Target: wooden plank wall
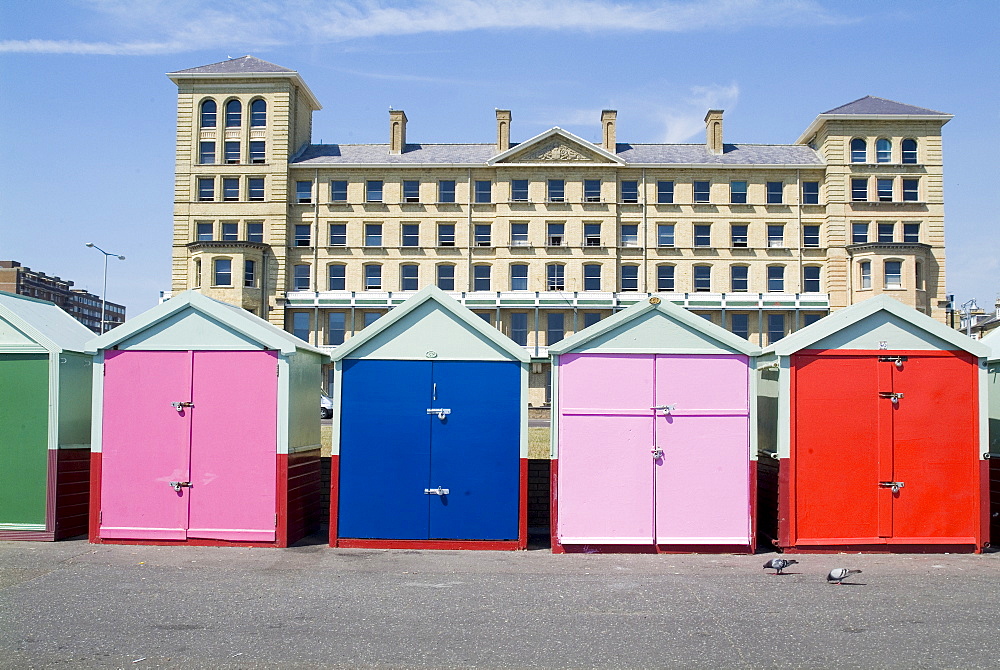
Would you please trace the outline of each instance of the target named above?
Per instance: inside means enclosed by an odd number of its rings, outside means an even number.
[[[321,495],[320,450],[316,449],[288,455],[288,498],[287,515],[288,541],[289,545],[318,530],[322,514]]]
[[[55,534],[56,540],[82,535],[88,533],[88,524],[90,485],[90,469],[91,453],[89,449],[56,449]]]

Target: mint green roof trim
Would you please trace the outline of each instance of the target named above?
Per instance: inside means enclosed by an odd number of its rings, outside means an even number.
[[[239,307],[210,298],[194,290],[189,290],[179,294],[100,336],[94,338],[88,343],[86,351],[90,353],[109,349],[129,339],[133,338],[186,311],[192,311],[200,314],[210,321],[217,323],[260,345],[265,349],[277,350],[286,355],[304,351],[320,355],[325,360],[329,360],[329,355],[322,350],[314,347],[285,331]],[[205,342],[207,346],[213,343]]]
[[[988,361],[993,362],[1000,361],[1000,328],[987,335],[980,340],[981,343],[991,348],[991,352],[988,356]]]
[[[87,352],[86,346],[95,334],[54,303],[37,299],[0,291],[0,351],[26,350],[25,348],[37,345],[52,353],[64,351]]]
[[[417,310],[426,303],[435,303],[436,308],[449,314],[468,328],[481,336],[496,348],[511,358],[523,363],[530,363],[530,358],[526,351],[487,323],[483,319],[435,286],[427,286],[393,309],[344,343],[338,346],[332,357],[335,362],[349,357],[351,353],[376,340],[385,332]]]
[[[832,313],[816,322],[784,338],[764,349],[764,354],[773,353],[783,357],[811,347],[825,338],[832,336],[865,319],[884,312],[943,342],[957,350],[962,350],[981,358],[989,355],[990,347],[981,341],[975,340],[886,295],[880,295],[868,299]]]
[[[722,348],[730,349],[749,356],[759,356],[762,350],[748,341],[667,300],[660,300],[658,304],[651,303],[650,299],[646,299],[610,316],[547,348],[550,354],[559,355],[573,351],[592,341],[624,328],[629,322],[639,319],[650,312],[658,312],[670,319],[716,343]],[[670,349],[671,342],[665,341],[660,343],[664,349]]]

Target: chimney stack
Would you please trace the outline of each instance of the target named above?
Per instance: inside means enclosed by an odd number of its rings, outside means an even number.
[[[497,130],[497,152],[501,153],[510,149],[510,133],[511,111],[498,109],[496,110]]]
[[[724,110],[709,110],[705,118],[706,126],[706,146],[709,152],[716,155],[721,155],[723,152],[723,136],[722,123]]]
[[[390,109],[390,148],[389,153],[397,155],[401,154],[405,150],[406,142],[406,127],[407,119],[403,110],[394,110]]]
[[[605,150],[616,155],[616,118],[617,114],[616,110],[603,110],[601,115],[602,129],[602,145]]]

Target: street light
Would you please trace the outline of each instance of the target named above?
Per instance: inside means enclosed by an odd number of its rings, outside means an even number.
[[[121,261],[125,261],[125,256],[111,253],[104,250],[91,242],[86,243],[87,247],[95,248],[104,255],[104,273],[102,298],[100,333],[103,334],[106,329],[106,322],[105,318],[106,306],[107,278],[108,257],[115,256]]]

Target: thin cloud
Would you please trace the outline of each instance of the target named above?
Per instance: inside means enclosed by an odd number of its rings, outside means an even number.
[[[849,20],[826,10],[817,0],[663,0],[656,2],[605,0],[552,0],[542,3],[532,0],[418,0],[408,3],[380,3],[368,0],[350,2],[342,0],[220,0],[208,6],[196,0],[151,0],[141,3],[122,0],[89,0],[90,10],[104,21],[108,33],[121,32],[142,36],[140,40],[119,42],[106,38],[97,41],[34,39],[0,41],[0,52],[102,55],[150,55],[223,48],[260,48],[307,42],[317,43],[338,42],[359,38],[427,33],[449,33],[482,30],[532,30],[606,33],[610,31],[677,32],[732,30],[761,26],[782,27],[843,23]]]
[[[705,127],[705,115],[708,109],[731,109],[735,106],[739,96],[739,88],[736,83],[725,85],[696,86],[691,88],[689,94],[680,104],[657,108],[655,104],[649,106],[650,109],[659,110],[653,113],[663,125],[662,141],[668,143],[684,142],[703,132]]]

